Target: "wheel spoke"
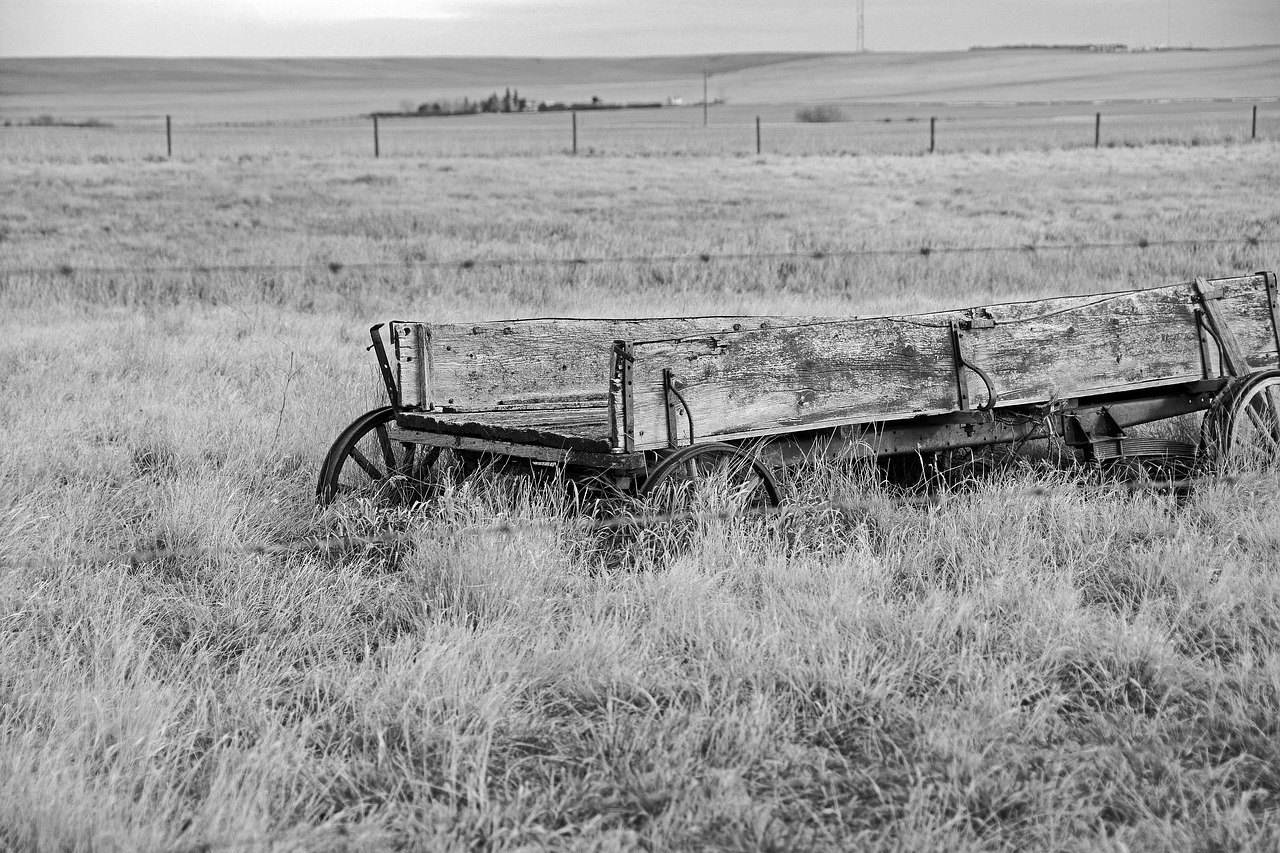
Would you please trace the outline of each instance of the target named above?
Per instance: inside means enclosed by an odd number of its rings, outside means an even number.
[[[394,451],[391,444],[386,424],[379,423],[375,426],[375,430],[387,472],[392,474],[396,469],[396,463]]]
[[[713,509],[737,512],[753,507],[777,505],[777,489],[766,470],[740,450],[728,445],[710,444],[684,448],[669,456],[652,471],[642,491],[644,495],[653,497],[666,511],[696,511]]]
[[[1226,408],[1221,410],[1210,423],[1210,439],[1221,470],[1236,472],[1273,468],[1280,459],[1280,371],[1268,371],[1250,376],[1240,391],[1225,401]]]
[[[373,481],[378,481],[385,479],[384,473],[379,469],[356,447],[352,447],[349,454],[351,459],[357,463]]]

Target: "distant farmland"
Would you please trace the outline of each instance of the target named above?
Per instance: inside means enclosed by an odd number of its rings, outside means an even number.
[[[1265,98],[1280,92],[1280,46],[1206,51],[1107,53],[1033,49],[939,53],[761,54],[613,59],[449,58],[308,59],[302,60],[95,58],[0,59],[0,78],[6,82],[0,120],[25,120],[48,112],[67,119],[95,118],[119,123],[171,114],[186,121],[249,121],[324,118],[398,109],[402,103],[481,95],[510,86],[535,100],[588,101],[595,95],[607,101],[647,101],[680,98],[691,104],[702,100],[703,71],[710,72],[709,95],[737,106],[780,108],[789,118],[796,105],[811,103],[1014,103],[1062,101]]]

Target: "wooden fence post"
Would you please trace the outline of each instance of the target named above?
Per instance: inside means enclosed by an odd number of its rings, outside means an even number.
[[[703,76],[703,127],[707,126],[708,122],[708,84],[709,72],[704,69]]]
[[[171,116],[167,114],[166,117],[166,141],[167,157],[171,160],[172,153]]]
[[[761,120],[759,116],[756,116],[756,152],[758,156],[762,153],[761,132]]]
[[[931,154],[935,152],[936,132],[935,133],[936,125],[936,117],[930,117],[930,136],[929,151]]]
[[[373,121],[374,155],[375,153],[375,159],[380,158],[379,129],[379,124],[378,117],[375,113],[372,117]]]
[[[1095,148],[1100,147],[1100,137],[1101,115],[1099,111],[1095,116]]]
[[[575,110],[571,113],[572,119],[572,153],[576,155],[578,151],[577,115]]]

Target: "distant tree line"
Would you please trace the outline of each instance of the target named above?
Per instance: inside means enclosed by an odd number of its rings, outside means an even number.
[[[460,115],[486,113],[503,113],[524,112],[530,109],[530,102],[519,95],[518,90],[507,88],[501,97],[495,92],[485,99],[474,101],[466,97],[459,99],[444,99],[419,104],[415,112],[420,115]]]
[[[501,95],[495,92],[483,99],[473,100],[468,97],[436,100],[415,105],[411,100],[402,101],[400,112],[378,112],[373,115],[390,117],[411,115],[426,116],[452,116],[488,113],[509,113],[586,110],[648,109],[664,107],[663,102],[629,102],[623,103],[607,102],[596,96],[589,102],[568,103],[552,101],[540,101],[534,102],[522,97],[516,89],[509,88]],[[670,99],[666,105],[677,106],[683,103],[677,99]]]
[[[79,120],[58,118],[48,114],[44,114],[24,121],[7,119],[3,122],[3,126],[58,127],[89,128],[110,128],[114,126],[110,123],[94,118]]]

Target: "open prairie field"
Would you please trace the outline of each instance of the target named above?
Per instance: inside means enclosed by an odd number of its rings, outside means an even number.
[[[3,162],[0,208],[0,847],[17,850],[723,849],[1173,850],[1274,849],[1280,844],[1280,507],[1274,478],[1210,484],[1185,497],[1092,488],[1049,446],[1036,461],[995,459],[991,477],[929,505],[906,504],[862,467],[827,464],[789,474],[782,488],[795,505],[838,499],[856,510],[800,514],[781,526],[750,519],[703,519],[676,546],[635,550],[584,529],[584,516],[553,487],[473,477],[412,512],[347,501],[319,511],[312,501],[317,468],[329,441],[358,413],[383,403],[364,329],[392,317],[459,320],[549,315],[872,314],[1165,284],[1280,266],[1279,142],[902,157],[461,157],[265,156]],[[398,543],[252,554],[247,547],[392,530]],[[135,560],[111,556],[153,547],[178,550]]]
[[[709,94],[730,104],[787,106],[809,103],[1011,103],[1274,98],[1280,74],[1280,46],[1230,49],[1115,53],[1035,49],[940,53],[754,54],[607,59],[468,58],[286,59],[0,58],[0,75],[5,87],[0,120],[50,113],[63,117],[124,121],[172,114],[193,120],[222,121],[325,118],[399,108],[404,99],[415,103],[443,98],[478,97],[513,86],[535,101],[659,101],[675,96],[690,104],[701,101],[703,71],[710,72]]]
[[[1280,132],[1280,47],[1117,53],[1026,49],[923,54],[762,54],[624,59],[431,59],[427,58],[280,60],[182,59],[0,59],[0,119],[16,125],[0,128],[0,148],[9,158],[75,160],[166,155],[165,116],[173,116],[173,155],[181,159],[294,153],[300,156],[372,156],[373,142],[369,114],[445,99],[479,99],[511,87],[533,102],[660,102],[679,97],[686,107],[579,113],[578,153],[621,155],[747,155],[756,153],[756,119],[762,123],[760,146],[767,153],[822,155],[915,154],[930,150],[930,118],[937,119],[935,147],[940,151],[1038,150],[1093,146],[1095,114],[1103,113],[1101,143],[1109,147],[1167,143],[1193,144],[1274,137]],[[381,155],[424,157],[548,155],[572,151],[571,117],[564,113],[387,120],[381,126]],[[797,110],[818,105],[834,110],[842,120],[824,124],[797,122]],[[707,95],[715,102],[703,127],[702,71],[711,72]],[[74,127],[56,124],[89,121],[110,126]],[[27,126],[44,116],[55,126]]]

